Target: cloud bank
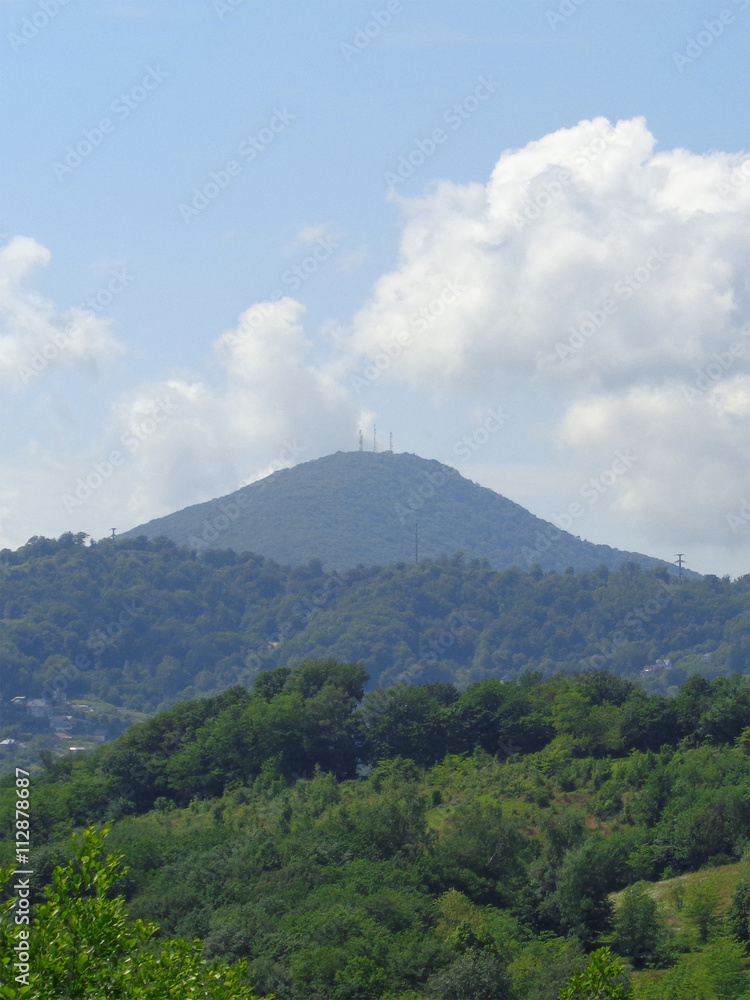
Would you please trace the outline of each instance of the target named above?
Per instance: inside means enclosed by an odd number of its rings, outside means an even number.
[[[636,448],[639,458],[608,499],[616,514],[645,536],[676,543],[690,538],[717,545],[748,545],[727,514],[750,495],[750,259],[750,156],[718,152],[699,156],[682,149],[659,152],[643,118],[611,124],[601,117],[555,133],[500,156],[487,185],[438,182],[422,197],[400,201],[405,218],[399,267],[378,281],[371,297],[354,318],[348,346],[365,376],[376,366],[383,381],[394,380],[414,388],[489,397],[518,392],[557,402],[559,417],[549,431],[569,462],[583,470],[604,462],[626,444]],[[549,489],[555,489],[555,471],[550,470]],[[447,303],[445,289],[457,291]]]
[[[312,360],[321,340],[303,329],[305,306],[290,297],[253,305],[213,343],[213,363],[195,377],[166,377],[119,397],[109,407],[103,431],[66,459],[66,474],[38,442],[34,477],[41,475],[56,501],[34,512],[49,534],[61,523],[60,497],[73,491],[114,450],[124,459],[84,503],[64,513],[97,523],[115,516],[124,527],[222,493],[275,469],[353,445],[359,425],[376,417],[380,392],[393,393],[451,443],[453,432],[442,421],[440,400],[463,403],[468,414],[485,401],[523,397],[545,403],[537,430],[566,464],[568,482],[584,481],[593,469],[606,469],[619,449],[630,448],[637,458],[602,500],[611,522],[639,540],[701,547],[706,554],[743,550],[750,570],[750,201],[750,157],[746,154],[660,151],[642,118],[615,123],[596,117],[501,154],[487,184],[435,182],[418,198],[393,198],[404,217],[400,253],[396,268],[381,277],[348,326],[336,328],[334,357],[324,363]],[[34,241],[18,237],[0,253],[0,304],[6,317],[0,342],[0,377],[18,382],[18,368],[73,322],[76,342],[47,363],[73,367],[113,360],[123,350],[104,318],[70,310],[63,315],[24,286],[34,269],[48,263],[50,253]],[[11,513],[24,492],[12,483],[30,459],[28,450],[8,467],[11,485],[4,505]],[[557,489],[559,472],[551,463],[545,476],[549,491]],[[749,517],[736,521],[745,502]]]

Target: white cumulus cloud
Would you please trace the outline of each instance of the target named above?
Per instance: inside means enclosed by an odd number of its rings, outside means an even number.
[[[0,380],[19,388],[28,387],[48,366],[89,367],[123,353],[124,348],[111,333],[110,321],[89,309],[79,306],[58,312],[52,302],[26,287],[27,281],[38,268],[46,266],[51,258],[50,251],[29,237],[17,236],[0,249]]]
[[[683,150],[653,153],[655,141],[642,118],[612,124],[596,118],[501,155],[487,185],[439,183],[424,197],[402,201],[405,218],[399,267],[379,280],[370,299],[354,318],[350,349],[360,357],[371,358],[400,338],[408,345],[388,376],[417,385],[484,388],[522,378],[550,384],[581,377],[603,387],[674,374],[676,366],[692,364],[735,337],[750,315],[747,238],[750,215],[750,185],[729,186],[737,159],[723,152],[698,156]]]
[[[381,276],[349,324],[329,321],[313,333],[304,329],[304,305],[291,298],[253,304],[214,342],[212,360],[201,373],[159,376],[115,397],[95,433],[65,453],[36,439],[8,465],[3,506],[16,545],[24,531],[105,530],[109,521],[127,526],[230,491],[284,465],[355,447],[357,429],[385,413],[419,423],[424,441],[447,443],[429,455],[452,463],[457,421],[502,403],[512,416],[475,460],[486,482],[522,503],[546,496],[533,511],[549,518],[573,505],[591,478],[607,487],[575,520],[574,534],[667,558],[691,544],[695,569],[703,558],[736,574],[750,570],[750,518],[736,520],[750,505],[750,157],[743,153],[660,150],[642,117],[615,123],[596,117],[501,154],[487,183],[434,182],[421,197],[396,199],[404,218],[399,258],[393,270]],[[57,312],[52,304],[26,287],[30,276],[49,261],[49,252],[33,240],[18,237],[0,252],[0,378],[18,381],[18,369],[71,323],[78,324],[49,364],[92,364],[121,350],[101,316]],[[66,511],[62,499],[114,452],[124,459],[86,500]],[[298,231],[295,248],[325,238],[325,226]],[[516,440],[515,453],[503,466],[492,449]],[[29,476],[36,501],[24,510],[23,474]]]
[[[734,568],[750,563],[750,524],[744,538],[728,527],[727,513],[750,494],[750,398],[747,391],[750,356],[750,156],[723,152],[695,154],[683,149],[660,151],[643,118],[612,123],[597,117],[502,154],[486,184],[437,182],[421,197],[400,200],[404,221],[398,267],[378,280],[370,298],[353,318],[347,343],[352,370],[389,383],[468,400],[522,397],[540,402],[539,432],[562,449],[569,482],[585,482],[592,469],[606,466],[624,445],[632,446],[639,458],[600,502],[597,517],[608,507],[611,525],[625,526],[634,547],[695,539],[705,550],[734,552]],[[558,491],[559,471],[549,465],[548,493]]]

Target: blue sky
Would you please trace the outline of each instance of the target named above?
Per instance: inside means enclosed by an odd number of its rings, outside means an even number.
[[[0,371],[4,386],[0,543],[14,548],[32,535],[83,530],[95,537],[227,492],[280,466],[356,447],[358,429],[394,433],[394,448],[437,459],[586,538],[670,559],[681,550],[696,570],[736,576],[750,571],[750,288],[747,246],[750,199],[747,0],[556,0],[392,0],[387,3],[331,0],[150,0],[0,0],[3,92],[0,231],[3,253]],[[507,414],[496,431],[484,430],[492,409]]]

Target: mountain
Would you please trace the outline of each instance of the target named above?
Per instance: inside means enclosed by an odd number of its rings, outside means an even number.
[[[381,565],[415,560],[417,545],[419,558],[462,552],[468,558],[486,558],[496,570],[514,565],[527,570],[536,562],[544,569],[561,571],[570,566],[580,572],[603,564],[612,569],[628,560],[645,568],[665,564],[662,560],[585,541],[531,514],[518,504],[467,479],[451,467],[407,453],[340,452],[275,473],[226,496],[189,507],[126,531],[121,537],[165,537],[198,550],[214,547],[256,552],[286,565],[301,565],[317,558],[327,570],[343,570],[360,565]]]

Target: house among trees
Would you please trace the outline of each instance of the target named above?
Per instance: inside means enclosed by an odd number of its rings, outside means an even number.
[[[52,705],[45,699],[31,699],[26,702],[26,710],[33,718],[51,718],[52,714]]]
[[[657,659],[655,663],[650,665],[644,666],[640,672],[644,674],[650,674],[659,673],[671,667],[672,663],[670,659]]]

